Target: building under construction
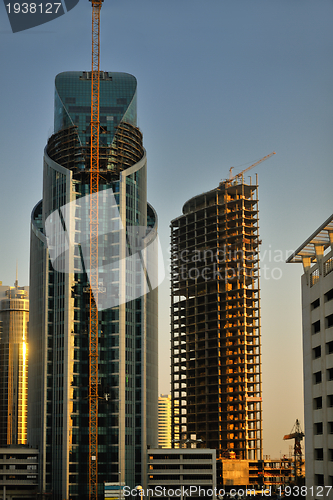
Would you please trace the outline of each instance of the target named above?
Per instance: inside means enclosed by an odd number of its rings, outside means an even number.
[[[171,331],[171,370],[173,410],[179,407],[179,412],[173,411],[172,434],[189,438],[193,435],[202,440],[202,447],[217,449],[217,459],[230,458],[255,460],[262,459],[261,349],[260,317],[259,256],[258,184],[245,184],[242,176],[237,176],[232,179],[222,182],[216,189],[196,196],[185,203],[182,215],[171,222],[172,233],[171,262],[172,267],[171,288],[172,308]]]

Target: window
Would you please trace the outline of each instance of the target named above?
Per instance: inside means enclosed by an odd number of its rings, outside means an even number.
[[[325,318],[325,327],[328,328],[332,327],[333,325],[333,314],[330,315],[326,317]]]
[[[316,321],[316,322],[312,324],[312,334],[314,334],[320,331],[320,320]]]
[[[314,398],[314,407],[315,411],[317,409],[321,409],[322,407],[322,397],[316,397],[318,398]]]
[[[333,395],[328,395],[327,398],[327,406],[329,407],[333,407]]]
[[[326,354],[330,354],[333,353],[333,341],[326,343]]]
[[[319,371],[313,374],[314,381],[314,384],[318,384],[322,382],[322,375],[321,371]]]
[[[313,355],[313,359],[315,359],[321,357],[321,346],[319,345],[312,349]]]
[[[327,379],[328,381],[333,380],[333,368],[329,368],[331,369],[327,369]]]
[[[328,459],[329,461],[333,461],[333,449],[328,449]]]
[[[331,421],[329,421],[328,424],[328,432],[329,434],[333,434],[333,422]]]
[[[310,275],[310,287],[314,286],[319,280],[319,269],[315,269]]]
[[[322,461],[323,459],[323,449],[321,448],[315,448],[314,452],[315,452],[314,454],[315,460],[319,460]]]
[[[324,486],[324,475],[322,474],[315,474],[315,482],[316,486]]]
[[[318,308],[320,304],[320,300],[318,297],[316,300],[311,303],[311,308],[312,310],[317,308],[317,306]]]
[[[333,259],[331,258],[330,258],[324,262],[324,276],[326,276],[331,272],[333,271]]]
[[[192,454],[190,455],[185,455],[184,454],[183,459],[188,459],[193,460],[191,459],[201,460],[205,460],[213,458],[211,454]]]
[[[328,291],[328,292],[324,294],[325,302],[329,301],[333,299],[333,287],[332,289]]]
[[[315,428],[315,434],[318,435],[324,434],[323,433],[323,423],[321,422],[317,422],[319,423],[315,423],[314,430]]]

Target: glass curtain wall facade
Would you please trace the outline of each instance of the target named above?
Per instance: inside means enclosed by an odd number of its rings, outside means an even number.
[[[82,235],[89,233],[89,218],[78,205],[90,192],[90,110],[91,76],[89,72],[68,72],[56,76],[54,133],[50,138],[44,152],[43,199],[33,208],[31,224],[31,345],[32,357],[29,375],[29,443],[41,449],[41,491],[53,494],[53,500],[88,498],[89,421],[88,417],[89,283],[86,272],[88,241],[82,241]],[[140,130],[136,127],[136,79],[129,74],[101,72],[100,91],[100,190],[113,194],[121,224],[127,230],[121,231],[103,203],[99,207],[99,297],[105,297],[105,304],[112,303],[113,307],[102,307],[99,312],[99,330],[98,491],[102,498],[104,482],[122,482],[132,487],[145,481],[146,448],[157,443],[157,290],[138,297],[133,291],[140,285],[142,267],[125,258],[124,249],[128,247],[128,231],[134,227],[146,227],[145,239],[157,238],[157,215],[147,201],[146,174],[146,157]],[[54,239],[70,236],[74,242],[66,254],[66,272],[56,271],[51,263],[44,222],[68,202],[76,213],[63,227],[64,232]],[[123,289],[126,300],[119,301],[115,290]]]
[[[259,265],[258,251],[259,235],[257,185],[248,185],[239,179],[232,183],[222,182],[218,188],[190,199],[183,207],[183,215],[172,221],[172,227],[171,328],[172,440],[180,435],[180,441],[188,439],[193,435],[202,440],[202,447],[217,449],[217,458],[232,458],[257,460],[262,458],[261,360]]]
[[[0,446],[26,444],[27,440],[27,408],[28,386],[28,340],[29,304],[28,287],[19,287],[17,279],[14,287],[0,286],[0,323],[2,327],[0,331]]]

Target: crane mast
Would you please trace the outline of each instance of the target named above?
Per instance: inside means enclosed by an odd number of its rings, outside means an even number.
[[[100,98],[100,12],[103,0],[91,0],[92,4],[92,60],[91,83],[91,137],[90,160],[90,279],[89,316],[89,386],[88,390],[89,412],[89,463],[88,467],[89,481],[89,500],[98,500],[98,495],[98,383],[98,310],[97,306],[98,296],[98,204],[99,178],[99,135],[100,123],[99,114],[100,108],[99,104]]]
[[[291,433],[284,436],[283,440],[295,439],[294,446],[294,476],[295,482],[297,485],[302,475],[302,467],[303,463],[302,458],[302,454],[301,441],[303,440],[304,434],[301,428],[300,423],[297,418]]]

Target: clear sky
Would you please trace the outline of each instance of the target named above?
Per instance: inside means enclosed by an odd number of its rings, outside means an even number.
[[[170,220],[180,215],[185,201],[196,194],[212,189],[227,176],[232,165],[235,174],[274,150],[277,154],[251,171],[259,175],[261,266],[266,268],[261,280],[262,314],[264,441],[264,453],[274,458],[289,451],[290,442],[282,441],[283,434],[289,433],[297,417],[303,424],[300,278],[302,271],[301,265],[284,264],[285,259],[332,213],[333,105],[333,2],[328,0],[117,0],[105,0],[101,11],[101,70],[120,71],[136,75],[138,82],[138,116],[148,157],[148,195],[159,216],[160,235],[166,260],[168,256]],[[14,284],[17,259],[20,285],[27,285],[29,277],[29,222],[32,208],[41,198],[43,149],[53,129],[54,78],[57,73],[69,70],[89,70],[91,63],[91,3],[81,0],[78,6],[62,17],[40,27],[15,34],[11,32],[4,5],[0,4],[1,80],[1,106],[0,135],[1,153],[0,210],[1,250],[0,279],[5,284]],[[170,357],[169,284],[167,280],[160,288],[160,392],[169,393]]]

